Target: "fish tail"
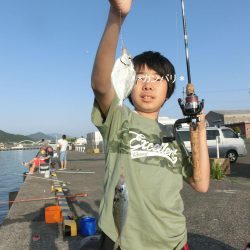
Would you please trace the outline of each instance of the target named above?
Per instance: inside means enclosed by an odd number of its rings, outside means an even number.
[[[121,240],[120,236],[119,236],[116,241],[114,245],[113,250],[117,250],[120,245],[121,241]]]
[[[123,177],[125,175],[124,172],[125,174],[124,166],[121,166],[120,171],[120,173]]]

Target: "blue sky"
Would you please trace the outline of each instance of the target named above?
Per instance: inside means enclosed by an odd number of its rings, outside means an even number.
[[[28,134],[40,131],[46,133],[63,133],[73,136],[80,136],[95,130],[90,119],[93,97],[90,85],[91,72],[96,50],[105,24],[109,5],[107,0],[9,0],[0,0],[0,129],[10,133]],[[250,1],[246,0],[235,1],[231,0],[210,1],[186,0],[185,5],[187,24],[192,81],[195,85],[197,95],[205,100],[205,112],[221,109],[250,109],[250,17],[249,13]],[[160,115],[172,118],[180,118],[182,114],[177,102],[178,98],[182,97],[182,91],[187,83],[180,0],[134,0],[134,5],[122,28],[122,32],[126,47],[133,56],[146,50],[160,51],[172,61],[176,68],[177,76],[177,88],[175,93],[162,109]],[[121,54],[120,44],[116,56]],[[184,76],[185,80],[180,82],[179,76]]]

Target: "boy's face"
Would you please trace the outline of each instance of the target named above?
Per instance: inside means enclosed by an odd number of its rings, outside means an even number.
[[[147,67],[147,65],[143,65],[136,73],[136,82],[132,90],[131,95],[132,101],[134,105],[136,111],[143,116],[153,119],[157,119],[160,109],[166,100],[167,88],[167,83],[166,79],[161,76],[155,71]]]

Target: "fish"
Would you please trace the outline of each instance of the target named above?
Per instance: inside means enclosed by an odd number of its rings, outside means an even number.
[[[119,57],[116,61],[112,70],[111,77],[112,83],[115,91],[119,100],[119,105],[121,105],[122,107],[123,101],[123,100],[127,98],[131,92],[133,87],[135,83],[135,78],[136,74],[132,60],[132,56],[128,54],[127,50],[123,47],[121,57]]]
[[[115,188],[115,192],[113,202],[113,216],[116,228],[118,233],[118,237],[115,243],[113,250],[116,250],[121,244],[121,235],[127,218],[128,210],[128,191],[127,186],[125,181],[125,177],[122,173]]]

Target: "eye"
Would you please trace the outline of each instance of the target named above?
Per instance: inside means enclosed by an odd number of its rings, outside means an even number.
[[[145,81],[146,79],[145,75],[137,75],[136,78],[137,81]]]
[[[156,75],[152,77],[154,78],[152,80],[156,81],[154,82],[158,82],[162,81],[163,77],[159,76],[160,75]]]

